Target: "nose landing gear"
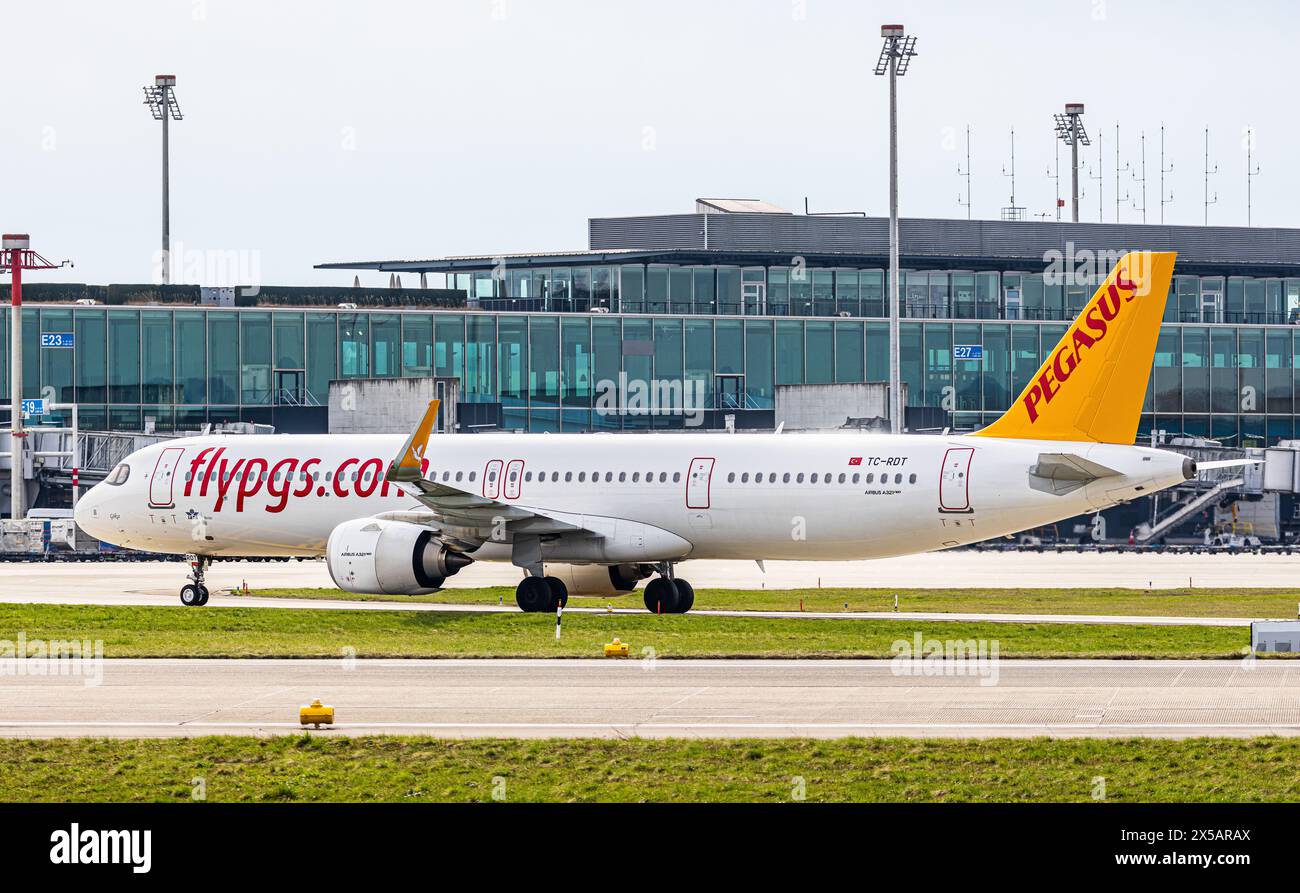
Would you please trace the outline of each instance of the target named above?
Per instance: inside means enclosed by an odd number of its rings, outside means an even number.
[[[202,606],[208,602],[209,592],[204,583],[205,572],[207,567],[211,562],[211,557],[196,555],[189,555],[191,572],[188,578],[191,582],[183,586],[180,591],[180,599],[182,604],[189,607]]]

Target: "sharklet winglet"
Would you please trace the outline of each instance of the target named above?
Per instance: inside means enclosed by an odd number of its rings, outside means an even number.
[[[438,398],[430,401],[422,418],[389,467],[385,475],[385,480],[392,482],[409,482],[422,479],[422,464],[432,431],[437,419],[440,403]]]

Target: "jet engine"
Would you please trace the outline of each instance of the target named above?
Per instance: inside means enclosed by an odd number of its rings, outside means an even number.
[[[554,576],[563,581],[570,595],[599,595],[608,596],[623,595],[633,591],[639,581],[648,577],[653,573],[653,566],[646,564],[620,564],[609,566],[591,564],[579,565],[546,562],[545,571],[548,576]]]
[[[420,525],[407,522],[371,518],[349,521],[335,527],[328,540],[326,555],[328,569],[336,585],[346,591],[358,593],[418,595],[436,591],[450,577],[474,560],[470,555],[452,550],[436,538],[434,532]]]

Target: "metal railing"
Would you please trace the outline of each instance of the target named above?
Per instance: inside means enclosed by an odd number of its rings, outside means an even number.
[[[297,406],[321,406],[319,401],[306,386],[295,388],[279,388],[274,395],[274,405]]]

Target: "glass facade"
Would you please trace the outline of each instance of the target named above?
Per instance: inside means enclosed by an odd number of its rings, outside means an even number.
[[[331,379],[438,375],[459,377],[464,402],[501,404],[505,428],[550,431],[680,426],[682,416],[610,415],[595,411],[604,384],[624,379],[678,383],[665,392],[668,409],[680,408],[684,393],[699,394],[706,408],[771,410],[777,386],[884,381],[888,370],[887,281],[880,269],[635,265],[513,270],[504,279],[465,273],[449,277],[478,295],[478,310],[220,309],[43,305],[24,307],[24,395],[78,403],[82,428],[142,429],[149,418],[158,431],[193,429],[202,423],[252,418],[268,405],[325,404]],[[1140,430],[1212,436],[1234,445],[1261,445],[1295,437],[1300,376],[1300,279],[1177,275],[1172,286]],[[1041,275],[1010,272],[912,271],[902,280],[901,354],[909,404],[961,431],[986,424],[1007,408],[1093,291],[1086,285],[1052,285]],[[8,308],[0,309],[0,388],[8,398]],[[40,333],[75,332],[75,348],[40,348]],[[517,289],[520,298],[500,297],[502,288]]]
[[[614,312],[765,316],[884,317],[889,293],[884,269],[815,268],[799,266],[677,266],[662,264],[629,264],[607,267],[559,267],[510,271],[509,275],[482,280],[469,273],[447,274],[448,286],[465,289],[483,310],[524,312],[586,312],[596,308]],[[1093,291],[1083,280],[1069,282],[1059,275],[1026,272],[903,270],[899,303],[904,317],[924,319],[1000,319],[1071,322]],[[1251,325],[1285,325],[1300,322],[1300,278],[1176,276],[1165,313],[1166,322]],[[575,288],[575,282],[617,282],[616,289]]]

